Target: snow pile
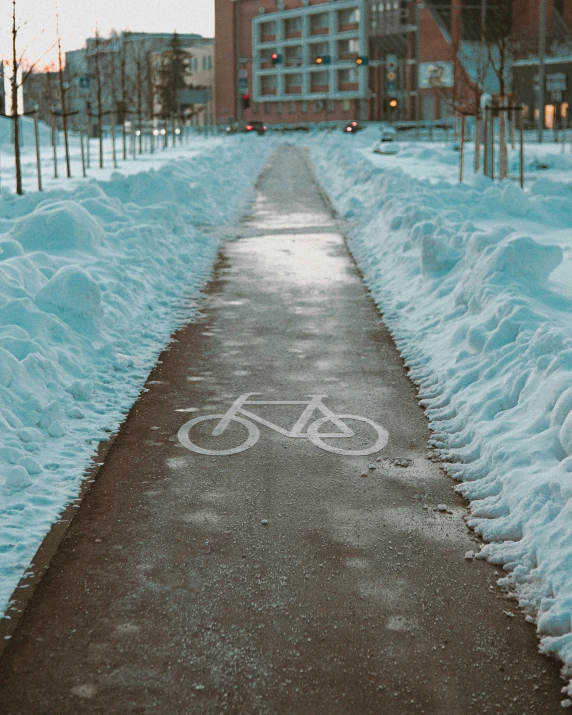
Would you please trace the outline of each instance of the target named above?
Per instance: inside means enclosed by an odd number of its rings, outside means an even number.
[[[433,443],[446,462],[444,466],[452,477],[461,481],[457,489],[472,501],[470,525],[489,542],[481,552],[507,571],[502,584],[512,589],[525,611],[536,617],[543,650],[561,656],[572,676],[572,306],[572,264],[570,253],[572,218],[572,192],[569,185],[542,179],[529,193],[510,183],[500,187],[481,177],[472,186],[416,180],[398,169],[378,169],[352,147],[337,139],[313,147],[320,179],[338,210],[354,224],[350,246],[418,387],[434,433]],[[557,244],[527,236],[524,228],[537,222],[562,229]]]
[[[117,174],[108,182],[79,182],[73,190],[29,194],[19,198],[4,195],[0,203],[0,607],[1,611],[44,535],[67,502],[76,496],[81,478],[99,441],[115,430],[137,396],[157,356],[176,327],[193,316],[193,301],[211,271],[219,241],[198,231],[195,225],[233,221],[242,213],[272,143],[255,143],[239,136],[195,158],[166,164],[159,169],[127,177]]]
[[[35,146],[34,127],[34,118],[21,116],[20,118],[21,140],[22,147]],[[0,146],[8,147],[13,145],[13,120],[8,117],[0,115]],[[51,142],[51,128],[43,122],[39,122],[38,127],[40,142],[44,144]]]

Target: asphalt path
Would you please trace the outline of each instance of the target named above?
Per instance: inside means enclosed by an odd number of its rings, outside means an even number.
[[[275,152],[259,182],[258,196],[250,217],[226,232],[235,238],[225,244],[196,322],[177,332],[126,420],[0,659],[0,711],[3,715],[154,714],[166,715],[224,713],[294,715],[526,713],[561,713],[558,666],[539,654],[535,631],[495,584],[500,573],[483,561],[464,558],[479,546],[464,524],[465,506],[427,446],[429,427],[402,362],[345,246],[342,223],[336,220],[320,194],[304,151],[287,146]]]

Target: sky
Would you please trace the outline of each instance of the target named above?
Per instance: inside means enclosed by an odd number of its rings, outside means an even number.
[[[38,68],[43,69],[56,62],[57,52],[53,50],[43,57],[56,40],[56,8],[58,3],[63,52],[83,47],[87,37],[93,37],[97,26],[102,37],[108,36],[111,29],[150,32],[164,32],[195,33],[205,36],[214,36],[214,0],[41,0],[16,0],[17,24],[25,24],[19,33],[18,53],[25,51],[25,57],[30,62],[39,61]],[[0,58],[11,58],[11,48],[12,0],[0,0]]]

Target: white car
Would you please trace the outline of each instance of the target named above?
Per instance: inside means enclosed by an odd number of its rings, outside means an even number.
[[[395,129],[391,127],[387,127],[382,130],[380,141],[374,145],[373,149],[374,153],[389,155],[393,155],[399,152],[399,148],[397,142],[397,133]]]

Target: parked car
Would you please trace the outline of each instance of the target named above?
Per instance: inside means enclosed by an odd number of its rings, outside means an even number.
[[[385,127],[382,131],[380,141],[376,144],[375,144],[373,149],[374,153],[389,155],[397,154],[399,149],[397,143],[397,131],[392,127]]]
[[[344,133],[349,133],[353,134],[364,129],[364,126],[357,121],[353,120],[347,123],[344,127]]]
[[[263,135],[266,131],[266,126],[260,121],[253,121],[245,124],[245,132],[256,132],[259,136]]]

